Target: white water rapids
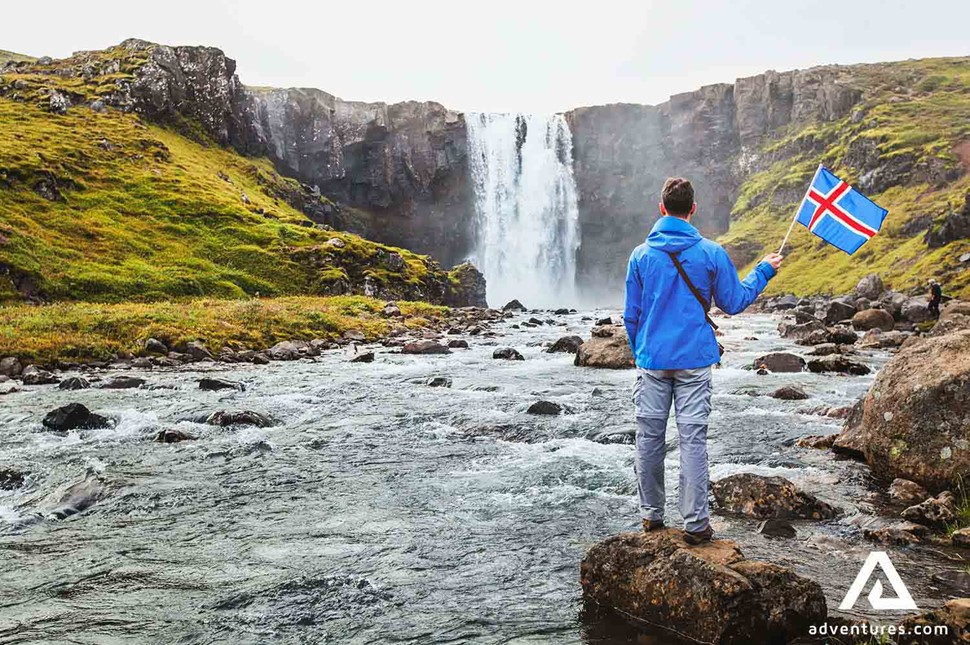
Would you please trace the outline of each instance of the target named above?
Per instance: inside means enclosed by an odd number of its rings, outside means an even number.
[[[580,241],[577,193],[572,166],[572,136],[563,115],[468,114],[467,121],[470,167],[475,196],[477,239],[474,261],[486,276],[488,301],[495,307],[515,298],[532,307],[555,307],[576,306],[576,254]]]

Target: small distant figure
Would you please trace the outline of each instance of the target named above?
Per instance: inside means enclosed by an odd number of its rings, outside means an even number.
[[[943,299],[942,289],[940,284],[934,279],[929,279],[929,294],[928,309],[930,314],[934,319],[938,319],[940,315],[940,305]]]

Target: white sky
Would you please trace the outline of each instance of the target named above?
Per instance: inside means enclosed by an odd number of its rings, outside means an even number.
[[[772,69],[783,70],[828,63],[871,62],[933,56],[970,55],[970,0],[848,0],[808,3],[783,0],[678,0],[656,1],[584,0],[580,2],[481,0],[477,2],[414,0],[271,1],[171,0],[138,3],[130,0],[50,0],[46,2],[4,2],[0,17],[0,48],[27,54],[63,57],[78,49],[99,49],[132,36],[169,44],[203,44],[219,47],[238,61],[238,74],[247,85],[318,87],[346,99],[374,101],[436,100],[451,108],[468,111],[560,111],[584,105],[618,102],[658,103],[675,93]]]

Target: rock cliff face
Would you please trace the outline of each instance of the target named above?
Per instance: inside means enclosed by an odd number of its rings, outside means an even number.
[[[668,102],[655,106],[623,104],[579,108],[566,114],[574,140],[575,174],[580,197],[582,240],[578,269],[585,285],[620,284],[631,249],[642,241],[656,219],[661,185],[666,177],[680,175],[693,179],[699,208],[695,221],[704,234],[712,236],[727,232],[742,180],[768,160],[751,156],[766,136],[793,122],[818,120],[827,121],[845,117],[862,95],[840,78],[840,67],[826,67],[785,73],[770,72],[728,84],[713,85],[672,97]]]

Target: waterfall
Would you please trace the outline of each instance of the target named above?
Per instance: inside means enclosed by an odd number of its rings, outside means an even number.
[[[487,298],[492,306],[499,306],[516,297],[529,307],[561,307],[577,305],[575,284],[576,256],[580,241],[577,196],[572,166],[572,136],[563,115],[469,114],[467,120],[469,162],[474,191],[477,233],[474,261],[487,279]]]

